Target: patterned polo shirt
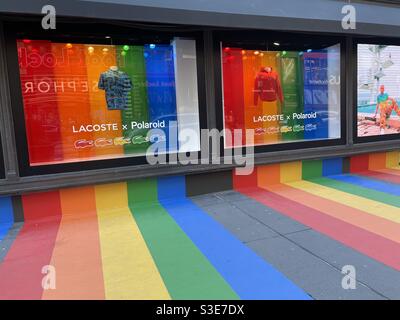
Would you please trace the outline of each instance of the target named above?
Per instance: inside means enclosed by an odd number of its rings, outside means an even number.
[[[107,103],[107,108],[110,110],[126,110],[129,105],[130,92],[133,86],[130,78],[125,72],[118,70],[113,70],[109,69],[101,74],[99,79],[98,88],[102,90],[105,90],[105,94]]]

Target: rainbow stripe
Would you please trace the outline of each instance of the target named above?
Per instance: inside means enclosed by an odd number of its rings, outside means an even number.
[[[308,295],[243,244],[184,196],[185,186],[183,176],[166,179],[147,179],[38,193],[21,196],[26,221],[0,266],[0,299],[200,299],[311,299]],[[44,278],[50,276],[43,273],[43,268],[48,265],[53,266],[56,273],[56,289],[44,290],[41,284]]]
[[[305,292],[242,242],[187,197],[184,177],[164,177],[66,189],[30,194],[12,198],[6,197],[0,198],[0,239],[9,237],[19,207],[16,200],[20,199],[25,221],[6,253],[0,257],[0,299],[202,299],[311,299]],[[400,232],[399,185],[387,179],[399,176],[399,152],[394,152],[340,159],[309,160],[262,166],[258,166],[251,176],[233,176],[234,188],[249,197],[311,228],[396,270],[400,270]],[[41,282],[50,276],[43,267],[53,266],[56,273],[56,289],[44,290]]]
[[[235,189],[267,206],[328,236],[350,247],[395,269],[400,271],[400,230],[399,187],[396,181],[399,161],[399,152],[392,152],[357,156],[347,159],[333,159],[291,162],[257,167],[254,173],[249,176],[233,175]],[[349,167],[349,173],[345,173],[345,167]]]

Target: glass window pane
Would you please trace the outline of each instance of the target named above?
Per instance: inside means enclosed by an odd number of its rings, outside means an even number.
[[[167,43],[144,43],[119,45],[103,44],[66,43],[43,40],[33,40],[21,39],[17,40],[20,73],[29,156],[31,166],[145,155],[149,147],[157,145],[157,152],[198,151],[200,134],[197,80],[196,42],[192,39],[171,38]],[[193,133],[187,142],[188,131]]]
[[[396,134],[400,134],[400,46],[368,44],[358,44],[358,85],[357,108],[357,125],[358,137],[374,136]]]
[[[251,130],[254,134],[254,145],[267,145],[283,143],[315,140],[336,139],[341,138],[340,91],[340,43],[323,47],[293,50],[282,50],[278,42],[270,43],[273,50],[247,44],[241,45],[221,42],[223,99],[224,128],[231,130]],[[225,147],[229,147],[246,144],[245,140],[232,142],[225,138]]]

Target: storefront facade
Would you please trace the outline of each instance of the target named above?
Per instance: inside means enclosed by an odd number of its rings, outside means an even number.
[[[241,4],[234,8],[220,4],[197,4],[186,2],[186,8],[178,7],[178,1],[149,6],[139,1],[78,1],[71,4],[56,1],[57,30],[41,29],[40,1],[23,6],[10,3],[0,4],[0,103],[1,111],[0,194],[8,194],[145,177],[177,174],[186,175],[187,183],[197,190],[202,181],[211,181],[222,188],[236,164],[148,164],[145,155],[146,150],[157,142],[164,142],[157,151],[168,156],[191,153],[201,156],[201,129],[224,129],[221,154],[227,149],[248,147],[245,131],[250,128],[254,133],[255,164],[333,157],[344,157],[363,153],[398,150],[400,138],[400,79],[400,40],[393,37],[400,28],[397,18],[400,8],[363,2],[354,4],[357,10],[357,30],[344,30],[341,25],[343,2],[314,0],[311,12],[308,4],[297,12],[288,1],[283,1],[281,12],[278,8],[268,11],[265,2],[252,2],[253,6]],[[240,140],[231,139],[227,134],[236,130],[243,133]],[[312,12],[324,12],[317,20]],[[371,18],[371,10],[382,12]]]

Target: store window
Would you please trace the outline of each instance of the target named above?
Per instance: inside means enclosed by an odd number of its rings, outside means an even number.
[[[357,48],[357,55],[358,59],[357,66],[357,137],[364,139],[363,137],[388,138],[393,138],[400,134],[400,46],[396,45],[358,43]]]
[[[144,156],[150,145],[159,144],[158,152],[170,153],[177,152],[198,151],[200,147],[199,103],[198,98],[196,45],[195,39],[172,37],[166,40],[155,37],[154,41],[117,41],[110,36],[103,36],[101,40],[80,41],[66,40],[40,40],[23,37],[16,40],[26,137],[30,166],[38,166],[95,160]],[[187,140],[189,130],[192,134]]]
[[[315,40],[311,37],[292,36],[288,37],[280,35],[264,37],[247,34],[241,37],[248,40],[223,40],[219,42],[222,68],[221,72],[223,101],[223,127],[231,132],[240,129],[245,137],[247,128],[254,133],[254,146],[268,146],[288,143],[327,140],[336,140],[342,138],[341,113],[342,88],[341,83],[341,45],[339,41],[326,39]],[[248,145],[249,141],[243,138],[242,141],[225,139],[225,147]]]

